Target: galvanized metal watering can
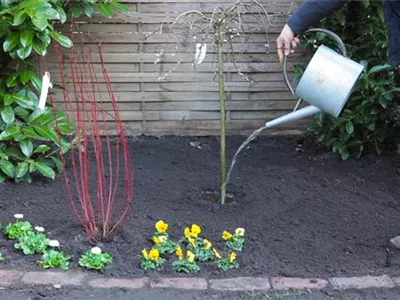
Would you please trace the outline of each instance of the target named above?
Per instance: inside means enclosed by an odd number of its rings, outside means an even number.
[[[305,33],[316,32],[322,32],[334,39],[340,50],[341,54],[323,45],[320,46],[313,56],[302,76],[295,91],[293,89],[289,81],[287,71],[287,56],[284,57],[283,66],[283,72],[286,85],[292,94],[299,99],[294,111],[264,124],[268,128],[278,126],[285,123],[294,121],[314,115],[322,111],[334,117],[338,117],[350,96],[352,91],[364,68],[364,66],[352,60],[347,57],[347,51],[343,42],[338,35],[326,29],[314,28],[306,31]],[[297,110],[301,100],[307,101],[310,105]]]

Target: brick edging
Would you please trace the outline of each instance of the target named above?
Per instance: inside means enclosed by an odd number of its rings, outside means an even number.
[[[264,291],[301,290],[317,290],[330,289],[339,290],[356,289],[379,288],[391,288],[400,287],[400,277],[391,277],[387,275],[350,277],[318,278],[273,277],[240,277],[217,279],[207,279],[199,277],[165,277],[151,278],[147,277],[133,278],[115,278],[103,277],[80,272],[66,271],[39,271],[31,272],[13,269],[7,270],[0,270],[0,288],[4,288],[12,286],[33,285],[42,285],[75,286],[87,287],[100,289],[107,288],[142,289],[140,288],[155,289],[204,290],[225,291]]]

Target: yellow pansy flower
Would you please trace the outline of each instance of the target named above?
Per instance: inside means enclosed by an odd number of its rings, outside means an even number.
[[[243,228],[237,228],[235,231],[235,235],[242,237],[243,237],[245,233],[245,229]]]
[[[158,239],[160,244],[165,243],[167,240],[167,236],[163,235],[161,236],[159,236]]]
[[[149,258],[148,253],[146,249],[143,249],[142,252],[143,258],[147,260]]]
[[[179,247],[178,249],[177,247],[176,254],[180,261],[181,260],[183,259],[183,252],[181,247]]]
[[[160,241],[159,237],[155,237],[157,236],[153,237],[153,241],[157,247],[160,243]]]
[[[191,237],[191,233],[190,228],[186,227],[184,230],[184,234],[187,239],[189,239]]]
[[[191,228],[191,233],[193,237],[198,237],[198,236],[201,232],[201,227],[199,225],[195,224],[193,224]]]
[[[157,222],[155,226],[156,230],[160,233],[165,233],[168,229],[168,224],[161,220]]]
[[[195,255],[195,254],[189,250],[187,252],[187,260],[192,263],[193,261],[194,263]]]
[[[149,256],[150,260],[155,261],[155,262],[158,261],[158,260],[160,256],[160,254],[158,250],[156,249],[152,249],[151,251],[150,249]]]
[[[191,245],[196,246],[195,240],[194,239],[189,237],[188,239],[190,244],[193,244]]]
[[[222,258],[218,251],[214,248],[213,247],[213,251],[216,258],[217,257],[219,259],[221,259]]]
[[[229,257],[229,262],[232,263],[236,260],[237,256],[238,255],[234,252],[232,252]]]
[[[205,239],[203,240],[204,246],[204,248],[208,250],[209,249],[212,247],[212,244],[209,240]]]
[[[232,234],[227,231],[224,231],[222,234],[222,239],[227,240],[231,239],[232,235]]]

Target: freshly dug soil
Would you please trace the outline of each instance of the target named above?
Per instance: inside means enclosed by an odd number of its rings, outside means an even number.
[[[196,223],[203,227],[203,236],[211,240],[222,253],[227,253],[221,240],[221,231],[244,227],[246,231],[246,243],[244,251],[237,256],[241,267],[222,274],[211,264],[201,264],[201,275],[206,277],[261,276],[346,276],[357,275],[400,274],[400,251],[390,249],[391,257],[390,266],[386,266],[386,249],[390,238],[400,233],[400,204],[397,198],[400,193],[400,179],[396,172],[396,156],[390,155],[377,157],[372,155],[360,159],[343,162],[336,156],[314,148],[312,143],[299,144],[299,138],[279,137],[262,137],[257,139],[240,155],[229,185],[230,202],[223,207],[215,201],[219,187],[219,141],[215,138],[139,137],[129,141],[134,171],[134,200],[130,216],[123,230],[113,242],[100,244],[101,248],[114,256],[114,263],[107,268],[105,275],[117,277],[158,276],[156,272],[145,272],[139,268],[141,250],[152,246],[150,239],[156,222],[161,219],[169,223],[171,236],[177,240],[182,237],[184,227]],[[39,179],[30,184],[7,183],[0,185],[0,219],[3,227],[12,220],[15,213],[22,213],[32,224],[43,226],[50,237],[59,240],[64,251],[73,256],[70,269],[77,269],[78,256],[92,247],[71,210],[63,179],[60,174],[54,181]],[[13,242],[1,237],[0,249],[7,260],[0,263],[0,268],[22,268],[28,270],[39,269],[36,262],[41,256],[25,256],[13,248]],[[231,136],[228,140],[229,158],[233,155],[244,138]],[[178,276],[171,270],[170,259],[162,276]]]

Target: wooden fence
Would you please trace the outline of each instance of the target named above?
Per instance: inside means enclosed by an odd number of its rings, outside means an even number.
[[[211,48],[202,64],[193,69],[190,53],[195,49],[180,48],[180,53],[172,53],[176,44],[167,31],[154,33],[164,21],[168,27],[168,20],[182,12],[194,9],[210,13],[218,6],[232,4],[233,1],[224,2],[215,0],[199,2],[195,0],[125,0],[131,12],[124,14],[119,14],[111,19],[98,16],[92,19],[84,17],[79,19],[79,31],[85,32],[85,43],[90,44],[95,49],[98,43],[102,43],[104,56],[118,102],[119,109],[129,134],[168,135],[217,135],[219,131],[219,112],[218,83],[213,81],[216,66]],[[284,83],[276,50],[276,39],[288,15],[292,12],[296,5],[295,1],[285,0],[265,1],[260,1],[270,14],[273,26],[269,29],[267,42],[266,33],[262,31],[245,34],[245,43],[233,44],[237,66],[243,74],[254,80],[253,85],[242,79],[231,59],[230,49],[225,49],[225,58],[228,134],[247,134],[262,125],[269,120],[292,110],[296,102],[288,91]],[[277,129],[268,131],[268,134],[294,134],[303,132],[306,121],[287,124]],[[47,62],[53,81],[58,81],[56,59],[54,55],[50,55]],[[301,53],[290,57],[290,65],[303,61],[305,56]],[[66,52],[63,58],[67,74],[65,78],[69,83],[72,79],[68,71],[68,56]],[[95,55],[96,71],[101,72],[99,57]],[[60,27],[64,32],[69,33],[69,23]],[[105,82],[100,82],[100,88],[105,91]],[[265,49],[269,44],[269,54]],[[170,75],[162,78],[166,73]]]

